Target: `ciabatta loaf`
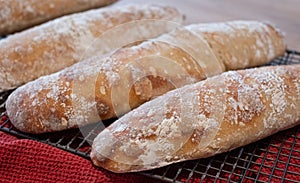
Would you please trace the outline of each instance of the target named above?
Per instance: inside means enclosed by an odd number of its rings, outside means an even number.
[[[95,55],[102,55],[110,52],[122,46],[123,42],[128,43],[156,37],[171,30],[172,26],[168,28],[168,22],[175,22],[180,25],[183,16],[175,9],[167,6],[145,5],[125,5],[127,6],[110,7],[98,9],[62,17],[25,31],[8,37],[0,41],[0,92],[9,89],[14,88],[37,78],[41,76],[53,73],[80,61]],[[149,26],[154,20],[158,21],[153,23]],[[146,22],[147,19],[151,22]]]
[[[84,11],[89,9],[101,7],[112,3],[117,0],[43,0],[42,2],[39,0],[24,0],[20,1],[12,0],[0,0],[0,36],[10,34],[15,32],[20,31],[33,26],[61,16],[77,12]]]
[[[273,26],[254,21],[236,21],[226,23],[193,25],[179,28],[170,33],[135,46],[131,46],[120,49],[106,57],[95,57],[86,60],[55,74],[38,79],[19,88],[12,93],[6,103],[7,112],[14,126],[23,131],[33,133],[51,132],[81,126],[122,115],[143,103],[170,90],[199,81],[227,70],[249,67],[263,64],[285,52],[285,47],[282,36]]]
[[[208,79],[170,92],[142,105],[124,116],[100,133],[94,140],[91,157],[95,165],[100,166],[111,171],[120,173],[147,170],[183,161],[208,157],[254,142],[277,132],[300,124],[300,65],[292,65],[290,66],[277,66],[228,72]]]

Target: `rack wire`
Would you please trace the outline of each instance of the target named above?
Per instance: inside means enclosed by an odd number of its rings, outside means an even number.
[[[300,124],[296,127],[283,131],[264,139],[246,146],[221,154],[208,158],[183,162],[152,170],[138,173],[143,175],[168,182],[230,182],[284,182],[300,182]],[[14,128],[6,114],[5,109],[5,102],[8,96],[12,91],[0,93],[0,131],[14,135],[20,138],[24,138],[34,140],[51,145],[89,159],[89,154],[91,150],[91,144],[93,140],[100,131],[99,126],[96,124],[87,126],[80,129],[75,129],[52,133],[48,133],[39,135],[28,134],[21,132]],[[277,65],[300,64],[300,52],[287,50],[285,55],[272,61],[267,65]],[[82,131],[89,132],[83,135]]]

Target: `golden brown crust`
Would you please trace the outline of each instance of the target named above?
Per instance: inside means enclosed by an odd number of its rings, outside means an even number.
[[[286,50],[283,33],[279,31],[276,27],[266,23],[250,21],[241,25],[239,21],[235,21],[222,24],[212,23],[210,29],[203,25],[196,27],[191,27],[191,30],[202,33],[205,39],[208,40],[209,45],[216,55],[217,58],[223,63],[227,70],[233,70],[245,68],[245,66],[252,67],[260,65],[265,64],[264,60],[268,60],[281,55]],[[249,33],[253,35],[249,37],[244,35]],[[235,44],[238,42],[243,44]]]
[[[41,76],[53,73],[58,71],[73,64],[97,54],[102,55],[107,53],[119,47],[121,42],[124,38],[120,39],[125,31],[112,34],[116,27],[122,25],[124,30],[130,26],[130,22],[146,20],[158,20],[172,21],[181,24],[182,16],[176,9],[165,6],[145,5],[141,6],[133,5],[126,5],[128,6],[111,7],[94,10],[62,17],[25,31],[8,37],[0,41],[0,92],[6,90],[11,89],[33,80]],[[134,32],[130,33],[126,36],[134,40],[147,39],[155,37],[170,30],[163,26],[169,26],[160,24],[144,33]],[[102,37],[106,38],[110,37],[110,44],[106,44],[105,39]],[[143,24],[139,24],[142,29]],[[106,34],[110,31],[110,35]]]
[[[99,134],[94,141],[91,156],[95,165],[100,166],[111,171],[120,173],[147,170],[186,160],[203,158],[227,151],[250,143],[259,140],[277,132],[300,124],[300,64],[291,66],[281,66],[265,67],[254,69],[227,72],[198,83],[190,85],[174,90],[143,105],[125,115]]]
[[[96,122],[102,120],[121,116],[132,109],[153,98],[173,89],[202,80],[225,71],[226,62],[215,55],[216,49],[210,47],[214,41],[201,36],[216,26],[209,24],[205,26],[201,24],[178,29],[155,39],[144,42],[136,46],[122,48],[104,58],[97,56],[76,64],[58,73],[41,78],[17,89],[8,99],[6,105],[8,114],[14,126],[23,131],[33,133],[40,133],[61,130]],[[268,59],[284,53],[284,45],[281,37],[273,38],[276,34],[267,34],[266,25],[259,22],[232,22],[227,24],[236,26],[236,30],[226,31],[227,23],[218,23],[218,29],[208,34],[219,34],[222,39],[229,43],[238,45],[259,46],[259,43],[247,42],[245,40],[259,39],[259,34],[265,38],[261,40],[261,45],[267,45],[271,39],[280,39],[282,44],[268,46],[260,49],[261,55],[250,62],[235,62],[235,68],[252,66],[268,62]],[[223,54],[232,56],[225,59],[240,57],[240,50],[232,49],[227,49]],[[239,39],[234,35],[241,28]],[[278,47],[278,52],[272,52],[274,47]],[[61,96],[67,97],[66,101],[62,101]],[[40,112],[52,108],[51,112]],[[248,31],[243,28],[251,25]],[[38,128],[34,125],[41,122]],[[230,59],[225,61],[230,63]],[[252,58],[251,54],[248,59]]]
[[[117,0],[71,0],[43,0],[43,3],[39,0],[24,0],[19,2],[12,0],[0,0],[0,36],[2,36],[17,32],[45,22],[58,17],[69,14],[84,11],[90,9],[102,7],[111,4]]]

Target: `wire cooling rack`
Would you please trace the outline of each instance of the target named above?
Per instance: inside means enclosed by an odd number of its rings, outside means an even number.
[[[300,125],[291,129],[283,131],[264,139],[246,146],[233,150],[227,153],[220,154],[209,158],[184,162],[149,171],[141,172],[140,174],[150,177],[168,182],[247,182],[300,182]],[[23,133],[14,128],[10,122],[5,112],[5,102],[8,96],[13,91],[8,91],[0,94],[0,111],[1,115],[0,126],[0,130],[19,137],[39,141],[73,153],[83,157],[89,159],[89,154],[91,150],[91,144],[93,140],[100,131],[96,125],[90,125],[80,129],[74,129],[61,132],[41,134],[42,135],[35,135]],[[267,65],[277,65],[300,64],[300,52],[292,51],[287,50],[285,55],[272,61]],[[89,133],[82,134],[83,131]]]

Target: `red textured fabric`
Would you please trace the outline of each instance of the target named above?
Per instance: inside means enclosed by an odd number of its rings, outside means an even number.
[[[159,181],[135,174],[115,174],[92,165],[91,161],[85,159],[46,144],[30,140],[17,138],[0,131],[0,182],[87,182],[145,182],[157,182]],[[295,138],[291,137],[285,141],[283,147],[281,144],[280,135],[278,141],[274,140],[266,151],[262,151],[252,166],[246,171],[246,178],[242,182],[253,182],[254,178],[261,182],[281,182],[283,176],[286,182],[295,182],[287,180],[296,180],[300,181],[299,175],[292,172],[299,172],[300,156],[300,138]],[[207,177],[202,181],[207,182],[227,182],[223,180],[239,181],[241,170],[237,168],[228,172],[232,171],[236,174],[225,173],[221,173],[222,180],[214,180],[214,177]],[[188,182],[200,182],[201,176],[194,175]],[[177,180],[185,181],[189,173],[185,174],[181,174],[182,178],[178,178]],[[292,144],[294,144],[293,150],[291,153]],[[278,160],[276,164],[274,163],[276,159]],[[283,170],[287,168],[287,173]]]
[[[137,174],[115,174],[92,165],[91,161],[85,159],[46,144],[26,139],[20,139],[2,132],[0,132],[0,182],[104,182],[145,182],[158,182],[158,180],[151,179]],[[211,169],[202,181],[202,174],[194,173],[190,178],[190,171],[182,171],[176,180],[184,182],[211,182],[218,182],[218,183],[230,181],[237,182],[242,179],[242,183],[254,182],[255,180],[259,182],[270,182],[275,183],[284,181],[288,183],[298,181],[300,182],[300,178],[299,174],[300,170],[300,133],[296,134],[286,134],[284,140],[280,134],[273,136],[270,144],[266,143],[264,147],[258,148],[255,153],[256,155],[253,160],[254,163],[244,172],[243,165],[238,163],[235,167],[225,164],[218,176],[208,176],[211,175],[218,175],[219,169]],[[171,178],[176,176],[177,168],[168,172],[173,175],[165,176]],[[236,158],[227,161],[233,161],[232,164],[236,162]],[[6,121],[5,115],[0,121]],[[161,176],[163,173],[159,173]],[[214,179],[220,177],[216,180]]]
[[[293,182],[297,181],[300,182],[299,171],[300,173],[300,166],[299,168],[300,162],[300,139],[298,135],[296,139],[292,136],[282,142],[282,137],[279,135],[275,135],[271,143],[266,152],[262,152],[259,157],[256,161],[254,165],[248,170],[247,174],[250,176],[255,172],[259,172],[259,176],[256,176],[258,181],[263,182],[275,182],[273,183],[282,182],[283,178],[285,183]]]
[[[91,161],[85,159],[46,144],[30,140],[17,138],[2,132],[0,132],[0,182],[32,182],[30,183],[39,182],[50,182],[102,182],[120,182],[124,183],[131,182],[156,182],[158,181],[136,174],[115,174],[94,166],[92,165]]]

